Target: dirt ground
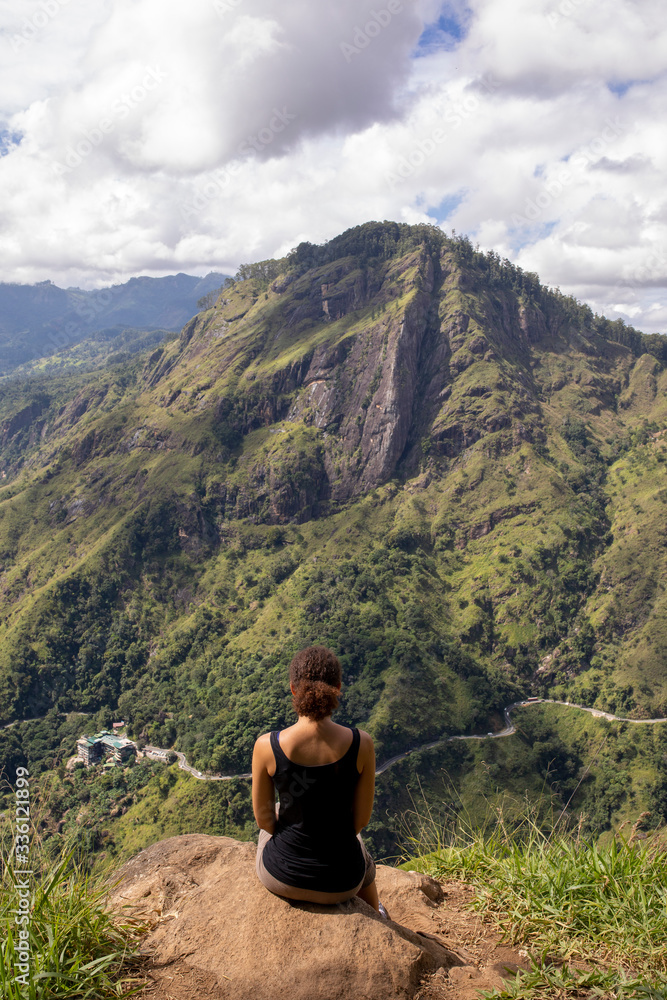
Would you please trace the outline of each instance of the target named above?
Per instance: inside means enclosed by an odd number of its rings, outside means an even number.
[[[146,970],[147,983],[142,991],[135,995],[142,1000],[218,1000],[219,994],[218,981],[216,976],[194,968],[184,963],[179,963],[171,966],[167,969],[152,970],[149,964]]]
[[[474,892],[468,885],[454,881],[442,882],[446,900],[440,905],[447,928],[447,944],[469,959],[469,964],[439,970],[426,980],[413,1000],[477,1000],[480,992],[502,987],[505,980],[510,979],[521,969],[527,971],[530,967],[527,952],[520,948],[510,946],[501,942],[501,934],[471,908]]]

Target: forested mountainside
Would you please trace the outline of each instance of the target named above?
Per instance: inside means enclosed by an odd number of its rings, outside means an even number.
[[[111,709],[154,744],[179,748],[200,769],[246,771],[255,735],[292,718],[285,668],[296,649],[314,641],[329,645],[342,656],[345,696],[338,718],[370,730],[380,759],[437,736],[486,728],[505,703],[532,693],[564,698],[632,716],[667,715],[666,526],[666,341],[606,320],[491,253],[478,253],[466,238],[447,238],[435,227],[370,222],[318,247],[303,243],[285,259],[244,267],[212,306],[187,323],[179,338],[109,369],[5,384],[0,407],[0,705],[3,722],[58,711]]]
[[[63,349],[68,349],[95,333],[105,332],[99,339],[102,343],[114,339],[120,340],[116,350],[127,350],[128,345],[141,344],[148,330],[179,330],[197,310],[199,301],[221,285],[226,275],[212,272],[202,278],[181,273],[160,278],[135,277],[124,283],[93,290],[75,288],[61,289],[49,280],[32,285],[0,282],[0,376],[6,375],[35,360],[49,357]]]

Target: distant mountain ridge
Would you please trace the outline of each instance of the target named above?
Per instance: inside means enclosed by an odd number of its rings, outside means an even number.
[[[222,285],[226,275],[212,271],[203,278],[182,273],[158,278],[143,276],[130,278],[127,282],[95,290],[72,288],[62,289],[49,280],[34,284],[0,283],[0,376],[35,358],[44,357],[73,344],[98,331],[111,328],[118,332],[125,329],[178,331],[197,311],[198,301],[208,293]]]

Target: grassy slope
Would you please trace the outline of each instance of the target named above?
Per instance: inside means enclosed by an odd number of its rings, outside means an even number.
[[[320,427],[294,372],[317,348],[352,358],[358,380],[414,313],[425,279],[422,253],[414,250],[363,268],[352,255],[318,267],[284,287],[254,279],[235,284],[214,307],[187,326],[180,339],[115,369],[50,380],[47,430],[35,436],[34,420],[11,435],[3,450],[9,475],[0,489],[0,679],[6,715],[113,706],[153,742],[181,747],[200,768],[245,770],[256,733],[290,719],[284,671],[292,651],[308,641],[327,641],[342,653],[347,693],[343,716],[371,730],[384,756],[433,737],[480,728],[517,692],[557,692],[606,708],[657,714],[665,709],[665,656],[662,609],[665,375],[657,361],[592,332],[568,303],[492,285],[446,245],[439,260],[444,282],[434,295],[441,338],[448,338],[451,377],[432,410],[417,411],[403,466],[391,480],[301,523],[287,512],[310,504],[326,458],[345,475],[356,466],[334,430]],[[31,385],[3,402],[5,421],[31,398]],[[328,281],[332,316],[324,319],[315,292]],[[471,443],[452,453],[440,445],[453,430]],[[424,360],[424,398],[436,362]],[[357,391],[343,368],[340,393]],[[376,403],[356,404],[368,419]]]
[[[425,871],[439,879],[459,879],[475,887],[474,907],[513,944],[522,944],[531,961],[530,972],[520,972],[496,995],[507,998],[547,998],[612,996],[664,998],[667,993],[667,969],[665,961],[666,926],[663,915],[665,892],[665,843],[658,838],[638,843],[635,830],[600,849],[575,836],[544,836],[532,826],[528,813],[522,839],[507,834],[501,815],[494,830],[485,836],[464,832],[444,847],[421,858],[411,858],[403,867]]]

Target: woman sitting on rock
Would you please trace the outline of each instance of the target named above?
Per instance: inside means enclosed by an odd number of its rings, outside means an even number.
[[[296,654],[290,665],[290,686],[298,721],[290,727],[259,736],[254,746],[252,769],[253,809],[260,830],[256,866],[259,879],[272,893],[291,899],[322,903],[337,903],[358,895],[386,918],[387,914],[379,900],[375,883],[375,866],[359,834],[370,820],[374,796],[375,758],[373,742],[368,733],[332,722],[331,713],[337,708],[342,676],[340,663],[332,652],[321,646],[311,646]],[[279,807],[275,803],[275,790],[279,796]]]

